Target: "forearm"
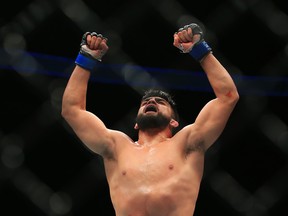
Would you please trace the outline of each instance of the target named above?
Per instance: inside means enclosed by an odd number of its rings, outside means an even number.
[[[174,35],[174,40],[173,45],[178,48],[184,53],[189,53],[195,60],[199,61],[208,78],[211,85],[218,99],[220,99],[223,101],[237,101],[239,96],[238,95],[236,87],[231,77],[224,67],[220,63],[214,56],[210,47],[205,41],[203,37],[203,32],[199,25],[193,23],[180,28]]]
[[[69,80],[65,90],[64,93],[62,103],[62,114],[67,114],[74,110],[72,109],[85,110],[86,108],[86,99],[87,87],[90,75],[90,72],[76,65],[76,66]]]
[[[221,99],[222,100],[238,100],[238,94],[237,89],[233,80],[230,75],[227,71],[222,65],[215,57],[212,53],[209,53],[200,63],[201,65],[206,74],[211,85],[217,98]]]
[[[102,35],[95,32],[86,32],[82,37],[80,45],[80,51],[75,61],[76,66],[69,80],[63,95],[62,104],[62,116],[67,120],[75,117],[78,112],[82,110],[86,110],[86,101],[87,87],[90,76],[90,71],[94,71],[98,63],[101,59],[108,49],[107,43],[107,39]]]

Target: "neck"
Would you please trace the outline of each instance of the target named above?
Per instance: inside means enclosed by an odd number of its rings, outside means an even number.
[[[145,144],[149,144],[149,145],[154,143],[158,143],[166,140],[172,137],[172,136],[171,132],[169,128],[162,129],[156,128],[158,129],[151,129],[143,131],[144,130],[139,130],[138,135],[138,142],[136,142],[140,145]]]

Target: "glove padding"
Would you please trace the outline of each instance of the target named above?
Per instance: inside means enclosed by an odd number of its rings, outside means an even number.
[[[191,35],[187,33],[188,37],[191,37],[189,42],[192,42],[192,45],[188,47],[184,47],[181,42],[177,47],[181,50],[182,53],[189,53],[192,57],[198,61],[201,61],[208,53],[212,52],[212,51],[211,47],[207,44],[203,37],[204,37],[203,31],[202,30],[199,25],[195,23],[190,23],[192,24],[186,25],[182,28],[181,28],[174,34],[177,34],[185,30],[188,32],[188,30],[190,27],[192,31],[192,35]]]
[[[98,61],[102,61],[102,57],[107,53],[108,47],[106,43],[108,39],[103,36],[102,34],[98,34],[95,32],[86,32],[82,37],[82,39],[80,45],[80,50],[78,55],[74,63],[83,68],[91,71],[94,70],[98,63]],[[87,37],[89,34],[91,37],[88,44]]]
[[[99,43],[99,48],[97,48],[94,50],[93,50],[88,47],[87,40],[87,36],[90,35],[92,36],[90,37],[97,36],[95,37],[100,38],[103,40],[107,40],[105,41],[109,40],[101,34],[97,34],[96,32],[86,32],[82,37],[82,39],[80,45],[80,53],[90,58],[95,59],[99,61],[102,61],[102,57],[106,54],[107,50],[103,49],[101,49],[101,45]]]

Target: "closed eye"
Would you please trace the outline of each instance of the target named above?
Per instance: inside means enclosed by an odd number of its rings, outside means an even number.
[[[169,103],[164,99],[160,97],[155,97],[154,99],[156,103],[163,105],[168,105]],[[141,102],[141,106],[146,105],[151,99],[152,98],[148,98],[146,99]]]
[[[167,104],[167,101],[161,98],[155,98],[155,101],[160,104]]]

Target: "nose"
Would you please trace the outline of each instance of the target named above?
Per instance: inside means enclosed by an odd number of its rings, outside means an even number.
[[[156,104],[156,102],[155,98],[151,98],[148,100],[148,104],[152,103]]]

